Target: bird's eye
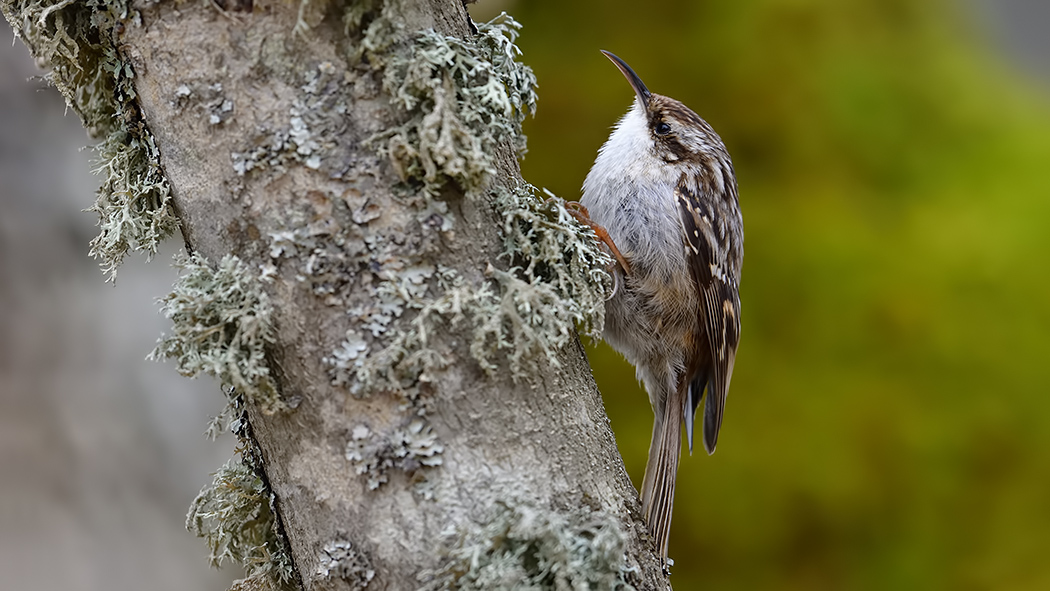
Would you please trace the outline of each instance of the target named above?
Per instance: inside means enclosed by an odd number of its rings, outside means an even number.
[[[661,121],[656,125],[655,130],[656,135],[666,135],[670,133],[671,129],[670,125],[665,122]]]

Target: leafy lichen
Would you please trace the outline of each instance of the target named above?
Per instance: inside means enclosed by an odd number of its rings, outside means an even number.
[[[408,263],[387,266],[376,275],[374,302],[349,310],[358,325],[327,359],[334,384],[348,386],[356,395],[378,390],[410,391],[453,361],[453,352],[441,348],[432,336],[465,323],[471,327],[470,355],[486,372],[497,372],[504,357],[515,381],[531,374],[539,363],[558,363],[558,351],[575,336],[576,324],[591,335],[600,333],[610,276],[603,270],[609,261],[588,232],[567,214],[560,200],[541,201],[527,185],[512,191],[499,188],[491,192],[494,208],[503,217],[504,254],[511,268],[503,271],[489,264],[480,283],[471,285],[455,270]],[[384,88],[402,112],[404,122],[369,139],[405,181],[424,195],[419,209],[439,212],[450,226],[446,204],[435,198],[448,181],[455,183],[469,198],[481,199],[495,170],[495,156],[504,145],[521,155],[526,147],[520,124],[536,108],[535,78],[531,70],[517,61],[520,52],[515,43],[521,25],[505,14],[479,27],[478,35],[466,40],[427,31],[384,58]],[[348,30],[375,25],[391,2],[363,2],[345,13]],[[391,332],[387,329],[404,315],[409,321]]]
[[[115,279],[118,266],[129,251],[145,251],[149,259],[156,253],[161,242],[179,228],[171,201],[170,188],[159,167],[159,154],[152,136],[146,133],[136,136],[123,130],[116,130],[98,146],[99,165],[95,172],[106,175],[97,194],[96,203],[88,210],[98,214],[100,233],[91,243],[90,254],[100,260],[103,271],[109,274],[110,281]]]
[[[175,263],[182,271],[171,293],[161,300],[162,312],[173,321],[172,333],[162,337],[150,355],[151,359],[173,359],[180,374],[193,377],[203,374],[213,375],[268,413],[285,409],[287,405],[281,400],[265,360],[265,346],[272,341],[272,322],[273,308],[255,273],[235,256],[226,255],[214,270],[199,253],[188,257],[180,257]]]
[[[366,589],[376,574],[367,555],[344,538],[327,542],[320,552],[317,574],[325,578],[339,578],[348,583],[354,591]]]
[[[179,228],[173,208],[170,189],[159,165],[159,153],[153,138],[141,118],[133,81],[135,75],[131,64],[120,55],[117,44],[122,27],[135,25],[137,17],[126,0],[88,0],[75,2],[70,0],[3,0],[0,5],[5,16],[36,57],[51,68],[47,78],[64,96],[68,106],[77,112],[91,135],[104,138],[97,147],[99,165],[96,172],[106,175],[98,190],[96,204],[89,209],[99,215],[100,234],[92,241],[90,254],[99,259],[102,270],[115,280],[117,268],[129,251],[144,251],[149,258],[156,253],[159,243]]]
[[[398,17],[403,11],[400,0],[358,0],[346,4],[343,16],[344,32],[352,39],[348,46],[347,58],[350,64],[355,65],[366,59],[375,68],[380,69],[386,65],[390,48],[396,44],[398,38],[402,36],[403,25]]]
[[[502,270],[490,265],[479,283],[468,283],[457,271],[412,260],[391,260],[365,237],[370,259],[362,269],[360,282],[376,297],[348,310],[357,327],[347,332],[346,338],[326,359],[335,385],[348,386],[354,394],[391,390],[410,394],[431,379],[432,372],[453,363],[453,352],[436,343],[432,336],[466,322],[473,327],[469,353],[485,371],[496,372],[504,353],[514,380],[528,376],[538,363],[558,363],[558,351],[574,337],[576,323],[592,334],[600,331],[609,277],[602,269],[608,262],[586,231],[570,218],[559,201],[543,203],[530,187],[512,191],[492,190],[494,208],[502,215],[506,255],[512,269]],[[374,0],[354,4],[343,14],[348,33],[360,35],[370,61],[384,68],[384,89],[401,112],[402,123],[369,139],[411,189],[424,198],[416,201],[420,220],[440,220],[439,231],[451,230],[452,217],[445,202],[437,198],[446,183],[453,182],[470,198],[481,199],[495,170],[496,153],[507,147],[521,155],[526,147],[520,124],[536,107],[535,78],[531,70],[517,61],[520,51],[515,44],[521,25],[505,14],[479,27],[478,34],[466,40],[425,30],[409,43],[384,52],[365,43],[387,19],[395,0]],[[274,240],[277,257],[284,249],[284,242],[305,243],[294,231],[290,240]],[[325,293],[326,302],[340,302],[339,294]]]
[[[230,154],[233,169],[240,176],[245,176],[257,169],[268,167],[279,173],[285,172],[288,164],[300,164],[312,170],[320,170],[330,159],[332,166],[325,171],[333,178],[340,176],[335,168],[341,167],[342,163],[337,164],[332,152],[338,143],[337,133],[344,125],[349,102],[343,72],[328,60],[304,72],[301,93],[294,99],[285,124],[275,128],[261,124],[245,146]]]
[[[201,490],[188,511],[186,526],[189,531],[206,540],[209,547],[211,564],[217,568],[225,562],[232,562],[244,566],[246,578],[234,585],[234,589],[289,587],[295,577],[291,560],[278,535],[271,493],[260,476],[239,458],[231,460],[215,473],[212,482]]]
[[[573,219],[559,199],[540,200],[531,186],[525,185],[512,191],[496,190],[494,199],[503,218],[504,255],[513,266],[505,271],[491,266],[485,271],[488,279],[479,285],[471,284],[451,269],[439,268],[410,281],[406,274],[378,286],[377,310],[386,310],[387,316],[373,316],[373,338],[385,334],[388,323],[409,309],[416,310],[408,326],[396,331],[385,347],[375,350],[367,335],[353,331],[328,359],[335,385],[349,385],[354,392],[409,388],[452,362],[452,353],[438,349],[433,337],[464,324],[471,327],[470,355],[485,371],[495,372],[505,357],[512,379],[519,380],[533,373],[540,363],[558,365],[558,352],[575,337],[577,326],[594,337],[601,333],[604,316],[604,303],[611,289],[611,278],[605,269],[612,260],[599,247],[590,230]],[[435,292],[439,295],[427,298],[426,294]]]
[[[518,267],[520,276],[530,284],[541,282],[549,286],[556,297],[559,314],[570,319],[592,338],[601,337],[604,320],[604,304],[612,292],[611,276],[607,270],[613,260],[599,245],[591,229],[581,224],[566,210],[565,202],[548,192],[546,200],[537,197],[535,187],[524,183],[510,191],[502,189],[493,192],[495,205],[502,217],[501,233],[504,244],[503,257]]]
[[[356,473],[367,477],[370,490],[375,490],[388,481],[388,471],[395,468],[407,473],[412,473],[424,467],[439,466],[442,462],[443,447],[430,427],[421,417],[412,417],[406,425],[392,430],[388,433],[377,433],[363,425],[357,426],[353,431],[345,453],[347,459],[354,464]]]
[[[543,589],[562,591],[593,589],[629,591],[635,589],[627,582],[628,574],[625,564],[625,538],[615,518],[598,512],[579,511],[570,513],[539,509],[526,503],[515,503],[499,507],[491,518],[478,530],[455,541],[446,561],[439,569],[420,573],[421,591],[466,591],[496,589],[511,591],[528,591]]]
[[[391,57],[385,71],[384,86],[393,104],[404,111],[407,121],[372,138],[371,142],[388,158],[401,178],[422,180],[424,194],[436,195],[447,180],[454,180],[468,196],[477,196],[495,172],[494,156],[501,145],[509,142],[520,155],[525,149],[525,138],[521,131],[521,122],[536,109],[535,77],[530,68],[516,61],[521,52],[515,44],[520,24],[505,14],[479,27],[479,34],[471,41],[427,31],[421,33],[408,50],[397,53]]]

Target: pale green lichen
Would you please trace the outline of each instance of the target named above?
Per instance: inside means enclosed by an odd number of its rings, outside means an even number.
[[[525,138],[521,131],[521,122],[536,109],[535,77],[530,68],[516,61],[521,52],[515,44],[520,24],[505,14],[479,27],[479,35],[467,40],[427,31],[419,35],[407,50],[395,53],[385,69],[384,86],[394,104],[406,113],[406,122],[379,134],[369,140],[388,158],[401,178],[421,181],[424,194],[435,197],[447,181],[452,180],[469,196],[477,196],[495,172],[495,153],[507,142],[520,154],[525,151]]]
[[[374,432],[365,425],[354,427],[344,455],[354,466],[357,474],[366,476],[370,490],[375,490],[388,481],[388,472],[394,468],[409,474],[415,473],[423,468],[441,465],[443,448],[429,425],[420,417],[413,417],[408,420],[406,425],[383,433]]]
[[[386,389],[405,390],[453,362],[451,352],[437,349],[433,337],[465,324],[471,328],[470,355],[486,372],[495,373],[504,359],[514,381],[529,377],[543,364],[558,365],[560,350],[574,338],[578,327],[593,337],[600,335],[604,318],[604,303],[611,291],[611,279],[606,269],[612,259],[600,249],[592,232],[569,215],[561,199],[540,200],[528,184],[512,191],[494,191],[495,204],[503,217],[504,256],[514,265],[506,271],[491,266],[485,271],[489,280],[473,286],[449,268],[425,268],[425,273],[396,273],[376,287],[377,298],[369,307],[370,315],[358,314],[359,324],[377,338],[387,332],[387,325],[410,309],[417,311],[407,327],[402,327],[386,346],[370,354],[371,344],[364,334],[353,331],[326,361],[332,368],[333,384],[347,385],[357,394]],[[434,291],[440,295],[429,298],[423,296]]]
[[[599,338],[603,330],[605,301],[611,296],[612,278],[607,270],[613,259],[600,247],[592,230],[578,222],[567,210],[565,202],[548,192],[546,200],[537,196],[535,187],[525,183],[510,191],[502,189],[493,192],[495,205],[503,219],[501,233],[504,244],[503,256],[520,269],[518,275],[531,284],[541,282],[549,286],[556,296],[559,315],[570,318],[586,334],[595,339]]]
[[[116,130],[98,146],[99,165],[94,172],[106,175],[97,194],[96,203],[88,210],[98,214],[100,233],[91,243],[90,255],[99,259],[104,272],[108,273],[110,280],[115,280],[117,269],[129,251],[145,251],[149,259],[156,253],[161,242],[178,229],[178,220],[174,213],[169,186],[159,167],[159,153],[151,135],[144,133],[136,136],[123,130]]]
[[[345,124],[345,118],[349,105],[343,72],[330,62],[325,61],[303,73],[302,93],[294,99],[288,114],[287,124],[275,129],[259,126],[249,144],[230,154],[233,169],[240,176],[244,176],[254,170],[268,167],[282,174],[289,163],[297,163],[314,170],[320,170],[327,160],[339,160],[330,156],[339,142],[337,136],[339,131]],[[338,170],[329,170],[329,177],[338,178]]]
[[[210,126],[222,126],[234,116],[234,101],[226,94],[222,82],[207,83],[199,82],[182,83],[177,87],[173,96],[169,101],[169,105],[182,116],[204,116]]]
[[[209,547],[211,564],[217,568],[230,561],[245,567],[246,579],[238,582],[233,588],[290,588],[295,578],[292,562],[278,534],[272,494],[257,473],[239,458],[231,460],[215,473],[212,482],[203,488],[193,502],[187,514],[186,526],[189,531],[205,539]]]
[[[226,255],[214,270],[199,253],[175,261],[182,272],[171,293],[161,300],[163,314],[173,321],[172,333],[161,338],[149,359],[174,359],[180,374],[193,377],[203,374],[215,376],[225,385],[233,388],[268,414],[288,407],[280,397],[267,365],[265,347],[272,342],[272,304],[262,288],[257,274],[235,256]]]
[[[523,270],[516,267],[507,272],[490,267],[489,272],[499,286],[497,297],[476,300],[479,307],[471,312],[474,317],[474,337],[470,347],[472,356],[486,372],[493,373],[499,368],[497,352],[503,352],[509,365],[511,377],[517,380],[529,377],[542,362],[559,367],[558,352],[576,335],[574,322],[577,305],[560,297],[555,286],[539,278],[523,279],[518,276]]]
[[[446,562],[438,569],[423,572],[419,575],[420,591],[480,591],[494,589],[521,591],[634,590],[627,580],[629,575],[625,559],[625,537],[614,517],[598,512],[579,511],[567,513],[533,507],[526,503],[516,502],[499,507],[492,518],[478,530],[454,541]]]
[[[484,370],[495,374],[504,358],[511,377],[516,380],[532,375],[540,363],[557,364],[559,351],[574,338],[577,325],[592,336],[601,332],[605,299],[609,291],[608,259],[594,241],[592,234],[567,214],[561,200],[540,201],[530,186],[511,191],[493,190],[493,206],[501,215],[508,271],[489,266],[480,284],[469,284],[456,272],[427,265],[385,265],[376,275],[375,300],[349,311],[357,326],[327,359],[334,384],[348,386],[356,395],[381,390],[413,391],[419,383],[429,381],[432,372],[453,363],[453,352],[439,349],[432,336],[466,323],[472,328],[468,351]],[[516,61],[520,53],[515,43],[521,25],[505,14],[479,27],[479,34],[466,40],[426,31],[385,60],[384,88],[404,113],[405,122],[370,139],[389,160],[400,177],[424,195],[420,210],[441,212],[444,227],[451,224],[444,202],[435,199],[447,182],[454,182],[470,198],[481,198],[495,170],[495,156],[503,145],[523,154],[526,145],[520,123],[536,109],[535,78],[530,69]],[[377,13],[378,2],[366,2],[346,13],[348,27],[360,27]],[[388,333],[388,327],[407,313],[410,323]]]
[[[330,306],[343,306],[358,265],[356,256],[366,249],[360,240],[353,240],[344,232],[314,232],[305,226],[294,230],[281,230],[270,234],[270,256],[273,262],[263,267],[267,275],[275,275],[284,258],[298,264],[295,279],[310,286],[312,292]]]
[[[117,48],[120,27],[137,25],[137,15],[125,0],[14,0],[0,2],[0,7],[18,36],[23,39],[36,57],[50,68],[48,79],[64,96],[68,106],[77,112],[91,135],[104,138],[97,147],[100,162],[96,172],[106,175],[97,193],[96,204],[89,210],[99,214],[100,235],[91,242],[90,254],[100,260],[100,265],[111,281],[115,278],[117,268],[129,251],[144,251],[148,258],[157,252],[159,243],[178,229],[178,221],[174,213],[169,186],[160,168],[158,150],[140,115],[133,81],[135,75],[130,63],[121,56]]]
[[[348,45],[348,60],[353,66],[366,58],[373,67],[381,68],[385,65],[388,51],[395,43],[403,27],[398,17],[402,9],[398,0],[357,0],[347,4],[343,17],[345,33],[354,41]]]
[[[471,327],[470,355],[486,372],[497,373],[504,359],[514,381],[533,374],[540,363],[557,364],[560,349],[574,338],[577,325],[591,335],[601,332],[605,297],[609,291],[608,260],[585,229],[569,216],[560,200],[540,201],[530,186],[511,191],[499,189],[492,192],[494,208],[501,214],[508,271],[489,266],[479,284],[471,284],[453,270],[420,263],[384,261],[363,276],[375,298],[348,311],[356,326],[326,359],[335,385],[346,386],[357,395],[386,390],[402,391],[412,399],[419,385],[454,361],[454,354],[431,337],[465,323]],[[440,231],[452,229],[447,204],[436,198],[448,182],[453,182],[470,198],[482,198],[494,172],[496,154],[507,147],[520,155],[526,147],[520,124],[536,107],[535,78],[531,70],[517,61],[520,52],[515,44],[520,24],[505,14],[479,27],[479,33],[467,40],[427,31],[383,58],[385,88],[395,106],[401,107],[404,123],[369,139],[408,185],[424,198],[416,203],[423,219],[441,219]],[[393,1],[374,0],[355,4],[344,14],[348,32],[376,27]],[[409,324],[389,330],[404,316]],[[371,252],[376,248],[364,238]]]
[[[348,541],[344,539],[330,541],[325,544],[320,553],[317,574],[325,579],[338,578],[349,584],[351,589],[355,591],[366,589],[376,574],[367,555]]]
[[[389,300],[378,299],[369,309],[377,309],[379,313],[370,315],[372,322],[363,326],[371,327],[373,338],[387,332],[387,324],[409,309],[416,311],[409,324],[391,332],[393,336],[385,345],[369,354],[370,345],[364,336],[355,331],[348,332],[346,339],[326,361],[331,367],[333,385],[348,386],[354,395],[365,395],[371,392],[389,390],[411,393],[420,383],[432,381],[434,371],[445,368],[453,362],[452,352],[440,348],[433,338],[469,319],[487,305],[492,307],[497,296],[492,285],[487,282],[475,287],[467,284],[453,269],[441,267],[435,275],[435,289],[441,294],[436,297],[404,298],[394,282],[403,278],[383,281],[375,290],[388,295]],[[428,285],[421,286],[426,294]]]

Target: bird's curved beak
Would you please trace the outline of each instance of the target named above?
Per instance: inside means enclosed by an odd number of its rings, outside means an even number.
[[[608,51],[602,50],[600,51],[613,62],[627,79],[634,90],[643,107],[647,109],[651,94],[640,78],[627,63],[614,54]]]

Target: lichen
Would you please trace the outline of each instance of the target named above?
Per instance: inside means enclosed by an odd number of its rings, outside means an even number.
[[[320,552],[317,574],[325,578],[339,578],[348,583],[351,589],[356,591],[366,589],[375,576],[375,572],[367,555],[344,538],[327,542]]]
[[[495,171],[495,153],[507,142],[521,155],[525,149],[525,138],[521,131],[521,122],[536,109],[535,77],[530,68],[516,61],[521,51],[514,45],[521,25],[505,14],[479,27],[479,34],[469,41],[431,31],[421,32],[408,49],[394,54],[386,66],[383,83],[393,105],[403,110],[405,122],[380,133],[369,140],[386,157],[403,180],[422,181],[421,191],[427,196],[436,196],[447,181],[452,180],[469,196],[479,196]]]
[[[173,97],[169,101],[169,105],[184,116],[191,108],[194,115],[204,115],[209,125],[216,126],[223,125],[234,116],[234,101],[226,94],[222,82],[215,82],[210,84],[193,82],[189,84],[185,83],[179,85],[176,89]]]
[[[366,58],[372,67],[381,68],[385,65],[390,47],[394,45],[403,27],[397,18],[401,10],[399,0],[357,0],[347,3],[343,16],[343,20],[345,32],[352,41],[348,46],[347,58],[350,65],[356,65]]]
[[[474,337],[471,343],[471,354],[483,369],[492,374],[499,368],[496,353],[503,350],[509,365],[511,377],[517,380],[527,377],[543,362],[559,367],[558,353],[575,335],[573,311],[576,305],[559,297],[555,287],[538,278],[527,280],[518,276],[522,269],[515,267],[506,272],[491,267],[487,270],[499,285],[499,296],[486,299],[477,299],[478,309],[471,311],[475,319]]]
[[[209,560],[214,567],[221,567],[226,561],[242,565],[245,569],[246,578],[234,585],[234,589],[278,588],[290,586],[295,577],[291,559],[278,536],[272,496],[261,477],[239,457],[229,461],[213,475],[213,481],[202,489],[191,505],[187,515],[186,526],[189,531],[206,540],[210,551]]]
[[[159,151],[139,112],[134,84],[134,69],[116,48],[123,26],[136,26],[138,17],[125,0],[30,0],[7,0],[0,3],[5,16],[36,57],[51,68],[47,78],[63,95],[68,106],[79,114],[90,135],[103,138],[96,148],[99,162],[96,172],[105,176],[97,192],[96,203],[88,210],[99,214],[100,234],[91,242],[90,255],[98,259],[109,280],[114,280],[118,267],[129,251],[144,251],[149,259],[156,253],[160,242],[178,229],[178,221],[173,209],[169,185],[159,166]]]
[[[535,187],[525,183],[509,191],[501,188],[493,191],[495,207],[502,217],[501,234],[504,246],[502,257],[518,268],[518,275],[531,285],[541,281],[555,293],[558,311],[555,315],[569,318],[587,335],[596,339],[600,337],[604,323],[604,303],[611,296],[612,278],[607,270],[613,259],[600,247],[592,230],[578,222],[566,209],[565,202],[548,192],[546,200],[537,196]]]
[[[507,271],[489,264],[480,283],[470,283],[454,270],[415,262],[383,263],[369,277],[373,300],[348,310],[356,326],[325,360],[331,368],[332,382],[360,395],[385,389],[411,393],[436,371],[454,362],[453,351],[440,348],[432,336],[465,324],[472,326],[468,352],[486,372],[497,373],[504,358],[511,377],[516,380],[532,375],[540,363],[557,364],[559,350],[575,336],[576,325],[592,336],[601,332],[605,299],[609,291],[608,260],[589,232],[569,216],[560,200],[539,200],[530,186],[509,191],[499,187],[488,193],[502,220]],[[478,35],[466,40],[425,30],[406,46],[392,50],[384,58],[384,88],[401,112],[403,123],[368,139],[388,159],[409,190],[423,198],[415,202],[421,212],[442,220],[440,230],[451,229],[451,214],[438,196],[449,181],[455,183],[468,198],[481,199],[495,171],[495,155],[507,145],[520,156],[526,148],[520,124],[536,107],[535,78],[531,70],[517,61],[520,52],[515,43],[521,25],[505,14],[479,27]],[[376,1],[358,3],[344,14],[348,31],[372,27],[392,3]],[[390,331],[402,317],[410,320]]]
[[[273,129],[264,125],[259,127],[246,145],[230,154],[232,167],[239,176],[244,176],[257,169],[268,167],[279,173],[285,172],[288,164],[297,163],[314,170],[320,170],[327,160],[333,160],[333,166],[341,167],[343,163],[337,158],[330,158],[332,151],[338,144],[338,132],[345,124],[345,115],[349,109],[344,76],[331,62],[325,61],[304,72],[301,93],[293,101],[285,124]],[[332,178],[339,178],[339,171],[333,168],[327,171]]]
[[[331,366],[334,385],[347,386],[357,395],[377,390],[406,390],[454,361],[451,351],[437,349],[433,337],[465,325],[471,327],[469,350],[472,358],[488,373],[497,373],[504,358],[512,378],[518,381],[533,374],[541,363],[557,365],[560,350],[574,338],[578,328],[595,338],[602,333],[605,302],[611,290],[611,279],[606,269],[612,260],[598,245],[592,232],[569,214],[560,198],[539,199],[529,184],[511,191],[497,190],[492,195],[502,216],[503,256],[513,265],[506,271],[490,265],[485,272],[487,279],[479,285],[471,284],[452,269],[405,266],[383,278],[373,292],[377,295],[369,305],[350,311],[367,334],[353,330],[325,361]],[[376,348],[377,340],[388,332],[388,326],[408,310],[416,311],[408,326],[399,327],[384,347]]]
[[[384,52],[366,42],[388,19],[395,0],[371,0],[350,5],[343,15],[348,34],[359,36],[371,63],[384,70],[383,87],[401,113],[402,123],[368,139],[401,177],[407,202],[415,205],[420,223],[447,233],[453,226],[452,216],[440,192],[451,181],[470,199],[492,198],[494,208],[502,217],[507,271],[489,264],[480,282],[469,283],[459,272],[427,263],[390,257],[372,236],[363,236],[370,260],[354,269],[358,285],[375,296],[347,310],[355,325],[326,359],[334,385],[348,387],[355,395],[394,390],[415,401],[419,386],[431,380],[433,372],[455,362],[454,354],[431,337],[466,323],[471,329],[470,355],[485,371],[496,374],[505,358],[510,375],[515,381],[533,374],[539,363],[558,364],[558,351],[574,337],[577,323],[588,334],[600,333],[609,278],[604,268],[609,262],[585,229],[569,216],[559,200],[541,201],[532,187],[486,190],[495,171],[495,155],[507,147],[521,156],[526,147],[520,124],[536,108],[535,78],[531,70],[517,61],[520,52],[515,43],[521,25],[505,14],[479,27],[478,34],[466,40],[425,30],[403,46],[383,45]],[[277,259],[288,249],[303,245],[315,252],[323,270],[329,261],[346,270],[348,256],[319,251],[303,232],[292,230],[273,237],[271,253]],[[326,282],[320,296],[333,305],[343,301],[339,293],[351,285]],[[312,269],[299,275],[309,280],[317,275]]]
[[[171,293],[161,300],[163,314],[173,321],[172,333],[161,338],[149,359],[173,359],[180,374],[193,377],[203,374],[215,376],[225,385],[244,395],[268,414],[286,409],[287,405],[280,397],[266,362],[265,346],[273,341],[272,322],[273,308],[255,273],[235,256],[226,255],[214,270],[201,254],[196,253],[190,257],[180,256],[175,263],[182,271]]]
[[[384,433],[378,433],[363,425],[356,426],[346,447],[345,457],[354,465],[356,473],[367,478],[369,489],[375,490],[388,481],[388,471],[395,469],[411,474],[423,468],[441,465],[443,448],[429,425],[421,417],[413,417],[408,420],[407,424]]]
[[[592,589],[625,591],[635,589],[627,581],[628,571],[625,565],[625,537],[614,517],[598,512],[578,511],[568,513],[540,509],[523,502],[506,503],[496,509],[493,516],[478,530],[451,540],[446,562],[437,569],[424,571],[419,575],[420,591],[465,591],[499,589],[510,591],[532,591],[540,589],[563,591]]]
[[[299,0],[297,21],[293,31],[296,35],[305,38],[313,27],[317,26],[325,17],[332,0]]]

